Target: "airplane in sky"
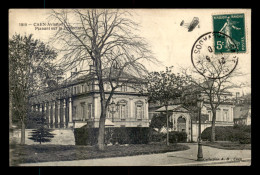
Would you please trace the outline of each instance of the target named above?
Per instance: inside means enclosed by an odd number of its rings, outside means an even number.
[[[199,29],[199,18],[198,17],[194,17],[192,21],[189,23],[184,23],[184,20],[181,21],[180,26],[182,26],[186,28],[188,28],[188,32],[194,31],[193,30],[194,28],[198,26]]]

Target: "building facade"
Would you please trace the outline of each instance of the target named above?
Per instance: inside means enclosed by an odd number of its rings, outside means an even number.
[[[199,123],[197,116],[196,117],[192,117],[192,115],[187,108],[186,108],[180,104],[178,105],[172,105],[168,106],[168,110],[170,114],[170,120],[173,124],[173,127],[169,129],[171,131],[187,132],[187,141],[197,141],[198,137],[198,133]],[[215,125],[218,126],[234,126],[233,111],[234,106],[229,104],[220,104],[216,112],[216,120]],[[201,132],[203,132],[206,128],[211,127],[212,121],[212,113],[209,107],[209,104],[205,103],[202,109],[201,110]],[[162,107],[154,111],[159,113],[161,112],[165,112],[165,107]]]
[[[31,109],[45,113],[50,128],[78,128],[88,124],[90,127],[99,128],[99,120],[101,112],[99,89],[96,77],[89,74],[88,75],[78,76],[52,89],[48,89],[44,92],[30,98]],[[149,127],[148,112],[148,96],[144,93],[140,94],[139,90],[132,88],[136,85],[134,81],[125,83],[121,87],[116,89],[110,103],[116,103],[113,113],[109,105],[107,112],[107,119],[105,124],[110,123],[106,126],[121,127]],[[107,99],[112,88],[109,83],[105,83],[104,87]],[[138,85],[140,86],[140,80]]]

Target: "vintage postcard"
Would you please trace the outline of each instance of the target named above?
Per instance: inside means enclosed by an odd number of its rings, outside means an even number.
[[[251,166],[251,9],[9,9],[9,144],[10,166],[173,166]]]

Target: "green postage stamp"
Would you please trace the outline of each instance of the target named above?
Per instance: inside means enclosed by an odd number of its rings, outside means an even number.
[[[214,43],[215,49],[215,53],[229,53],[234,52],[234,46],[237,53],[242,53],[246,52],[246,47],[245,26],[245,15],[243,14],[226,14],[224,15],[213,15],[213,28],[214,32],[220,32],[230,37],[215,37]]]

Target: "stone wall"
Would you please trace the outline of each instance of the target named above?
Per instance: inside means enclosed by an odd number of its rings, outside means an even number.
[[[51,139],[51,142],[41,143],[44,144],[61,145],[75,145],[75,139],[73,129],[54,129],[52,132],[54,135],[55,133],[54,138]],[[21,137],[21,131],[20,129],[18,130],[19,129],[15,130],[11,133],[9,138],[11,143],[20,143]],[[29,138],[31,135],[32,129],[26,129],[25,134],[25,144],[29,145],[38,144],[39,144],[39,142],[35,142]]]

